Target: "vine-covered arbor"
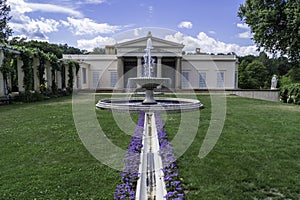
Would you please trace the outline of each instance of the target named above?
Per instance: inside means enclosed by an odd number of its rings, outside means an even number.
[[[36,48],[28,48],[16,46],[10,47],[2,45],[0,48],[0,97],[11,95],[20,94],[25,95],[35,93],[46,95],[56,95],[62,92],[70,92],[75,88],[77,88],[77,75],[79,68],[79,63],[75,61],[63,59],[58,59],[57,56],[51,53],[46,53]]]

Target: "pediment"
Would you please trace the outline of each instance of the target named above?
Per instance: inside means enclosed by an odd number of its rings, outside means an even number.
[[[145,48],[149,37],[144,37],[142,38],[136,39],[120,43],[118,43],[114,46],[118,49],[119,48]],[[154,49],[159,48],[179,48],[181,49],[185,46],[182,44],[177,43],[151,36],[152,44],[152,45]]]
[[[147,35],[149,36],[141,38],[128,41],[116,44],[115,47],[117,50],[117,56],[143,56],[145,52],[145,49],[147,45],[147,41],[150,37],[152,41],[152,46],[153,48],[151,52],[153,56],[182,56],[182,50],[184,46],[185,45],[166,40],[155,37],[154,37],[150,34]]]

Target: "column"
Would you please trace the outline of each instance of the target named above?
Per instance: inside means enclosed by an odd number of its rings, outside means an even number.
[[[47,65],[45,65],[46,70],[45,68],[46,74],[45,73],[46,77],[46,79],[45,77],[46,81],[46,86],[47,88],[51,88],[52,84],[51,68],[50,64],[48,62],[47,61]]]
[[[118,57],[117,68],[118,77],[117,88],[123,90],[124,88],[124,66],[122,57]]]
[[[68,82],[69,78],[68,74],[69,72],[68,73],[69,68],[68,64],[63,65],[65,66],[65,81],[64,79],[65,83],[65,88],[69,87],[68,86]]]
[[[0,72],[0,97],[5,95],[4,90],[4,84],[3,75],[1,71]],[[0,51],[0,65],[2,65],[2,60],[3,62],[4,56],[3,51]]]
[[[137,57],[137,77],[141,77],[142,75],[142,58],[141,57]]]
[[[34,86],[34,90],[36,91],[39,91],[39,84],[38,71],[38,67],[39,63],[38,59],[34,58],[33,65],[33,69],[34,83],[33,82]]]
[[[162,70],[161,57],[157,57],[157,77],[160,78],[162,77]]]
[[[57,70],[55,71],[56,75],[55,78],[56,76],[56,81],[57,87],[58,89],[62,89],[62,82],[61,71],[57,71]]]
[[[177,57],[176,60],[176,76],[175,89],[180,89],[181,87],[181,71],[182,73],[181,64],[181,57]]]
[[[22,68],[23,64],[23,61],[18,58],[17,59],[17,65],[18,81],[18,88],[19,92],[23,92],[25,91],[24,84],[24,73]]]
[[[78,83],[77,80],[78,82],[78,77],[76,73],[76,69],[77,68],[73,67],[73,78],[74,76],[73,81],[73,89],[78,89]]]
[[[5,95],[4,88],[4,84],[3,75],[1,71],[0,74],[0,97]]]

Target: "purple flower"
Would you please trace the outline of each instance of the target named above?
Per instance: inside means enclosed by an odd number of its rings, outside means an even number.
[[[164,128],[163,127],[163,123],[159,115],[159,113],[156,113],[156,124],[158,132],[158,137],[159,141],[160,149],[159,151],[162,158],[163,165],[163,169],[162,170],[164,173],[164,180],[166,184],[167,194],[165,197],[167,200],[170,199],[175,199],[180,200],[184,198],[184,192],[179,179],[178,174],[178,168],[175,162],[176,158],[174,154],[173,149],[168,140],[168,137]]]
[[[138,172],[140,159],[140,155],[142,147],[142,142],[144,119],[144,113],[142,112],[141,111],[139,119],[136,126],[134,134],[131,139],[130,143],[128,147],[126,155],[124,159],[124,170],[122,174],[121,175],[123,182],[117,186],[116,192],[115,190],[114,194],[114,199],[130,199],[134,200],[135,198],[135,191],[139,173]]]

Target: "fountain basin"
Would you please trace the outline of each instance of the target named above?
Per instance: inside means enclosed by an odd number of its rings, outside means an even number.
[[[157,86],[161,85],[165,85],[170,83],[170,78],[166,78],[148,77],[139,77],[137,78],[129,78],[129,85],[132,85],[132,83],[136,83],[137,84],[143,88],[151,90],[155,89]]]
[[[105,110],[120,112],[129,112],[133,113],[142,111],[149,112],[147,111],[156,112],[161,112],[161,111],[169,113],[173,113],[186,112],[198,110],[204,108],[203,104],[198,100],[181,98],[164,98],[160,97],[155,99],[156,100],[156,104],[143,104],[144,98],[114,98],[99,100],[96,106],[98,109]]]
[[[157,104],[157,102],[154,98],[154,89],[155,89],[160,85],[165,85],[165,86],[170,83],[170,78],[166,78],[148,77],[140,77],[136,78],[129,78],[128,82],[130,87],[134,86],[133,85],[133,83],[138,85],[146,90],[145,93],[145,98],[143,102],[141,103],[146,104]]]

